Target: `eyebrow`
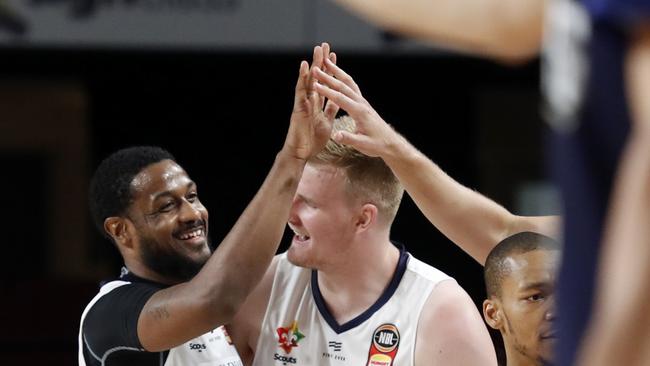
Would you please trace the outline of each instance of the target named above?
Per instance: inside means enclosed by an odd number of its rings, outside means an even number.
[[[521,290],[519,291],[527,291],[533,289],[537,289],[542,288],[549,289],[553,287],[553,285],[547,282],[534,282],[532,283],[527,284],[519,289]]]
[[[161,192],[154,194],[152,201],[154,201],[154,202],[160,198],[166,196],[171,196],[173,192],[169,191],[164,191],[162,192]],[[194,181],[191,181],[184,187],[189,188],[196,186],[196,185]]]
[[[308,204],[313,204],[316,202],[312,200],[301,194],[297,194],[297,197],[301,200],[307,203]]]

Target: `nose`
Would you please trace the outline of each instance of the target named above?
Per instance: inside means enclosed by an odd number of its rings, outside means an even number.
[[[183,200],[180,211],[179,218],[181,222],[191,222],[196,221],[203,220],[202,211],[201,213],[201,208],[194,204],[194,203]]]
[[[299,199],[296,195],[293,200],[292,204],[290,208],[288,222],[293,225],[297,225],[299,221],[298,216],[298,207],[300,203]]]
[[[555,307],[554,306],[550,306],[546,311],[544,315],[544,319],[548,321],[554,321],[556,317]]]

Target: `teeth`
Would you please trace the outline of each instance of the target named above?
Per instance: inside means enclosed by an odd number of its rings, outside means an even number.
[[[200,236],[203,234],[203,230],[202,229],[198,229],[191,232],[184,234],[180,236],[180,239],[185,240],[190,239],[195,237]]]
[[[298,240],[303,241],[307,240],[311,237],[308,235],[306,235],[299,232],[298,231],[291,223],[288,223],[289,228],[293,231]]]

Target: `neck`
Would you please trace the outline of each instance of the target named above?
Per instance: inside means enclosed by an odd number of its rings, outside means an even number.
[[[318,271],[318,283],[321,293],[330,312],[339,324],[343,324],[361,314],[377,301],[392,279],[399,259],[399,251],[387,238],[379,242],[367,241],[361,244],[357,244],[349,254],[345,263],[346,264]]]
[[[504,343],[506,354],[507,366],[546,366],[541,360],[535,359],[516,350],[513,346]]]
[[[161,275],[155,271],[152,270],[142,263],[137,261],[130,261],[125,258],[125,267],[132,273],[140,278],[144,279],[165,285],[174,285],[180,282],[178,281]]]

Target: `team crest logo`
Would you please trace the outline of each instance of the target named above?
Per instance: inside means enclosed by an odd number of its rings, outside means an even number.
[[[392,366],[399,347],[400,335],[396,326],[392,324],[383,324],[376,329],[373,334],[368,357],[367,366]]]
[[[279,347],[283,349],[287,354],[291,352],[292,348],[298,346],[298,342],[302,339],[305,338],[305,334],[300,333],[297,322],[298,321],[294,321],[290,326],[286,327],[281,327],[277,328]]]

